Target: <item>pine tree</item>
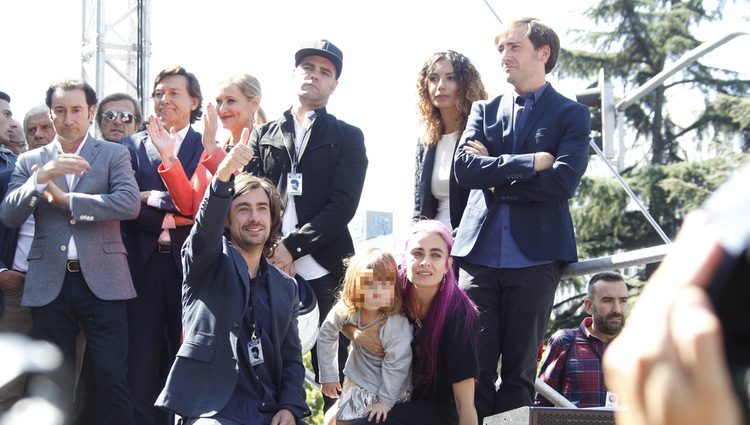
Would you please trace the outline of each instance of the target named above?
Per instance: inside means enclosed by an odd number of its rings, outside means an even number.
[[[578,30],[578,44],[594,46],[594,50],[565,50],[561,53],[558,67],[560,75],[591,79],[595,77],[600,67],[604,68],[607,76],[621,82],[626,90],[638,87],[660,72],[668,65],[702,43],[690,32],[702,23],[721,19],[724,4],[720,1],[714,10],[707,10],[702,0],[603,0],[584,13],[595,25],[606,30]],[[625,111],[627,122],[640,136],[645,136],[651,143],[651,164],[664,164],[684,160],[680,155],[680,142],[687,143],[684,138],[694,130],[701,136],[711,129],[730,138],[739,133],[746,148],[749,143],[748,110],[747,102],[740,98],[750,93],[750,80],[741,80],[736,72],[705,66],[698,60]],[[698,90],[705,96],[706,110],[687,126],[681,127],[670,117],[667,91],[676,87]],[[742,117],[728,117],[727,110],[739,111]]]

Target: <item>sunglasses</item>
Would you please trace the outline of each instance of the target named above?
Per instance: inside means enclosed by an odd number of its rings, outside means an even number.
[[[127,124],[134,122],[135,118],[134,114],[130,112],[124,111],[115,111],[111,110],[103,113],[102,116],[109,121],[112,122],[119,116],[122,123]]]

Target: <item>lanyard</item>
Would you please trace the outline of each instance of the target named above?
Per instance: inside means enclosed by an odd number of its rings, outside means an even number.
[[[292,164],[291,171],[292,173],[296,173],[298,163],[311,134],[311,129],[317,117],[318,116],[313,110],[312,113],[306,114],[305,119],[299,129],[297,127],[298,125],[294,117],[295,133],[294,144],[295,148],[291,153]]]

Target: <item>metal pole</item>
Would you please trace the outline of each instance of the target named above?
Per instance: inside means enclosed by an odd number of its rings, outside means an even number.
[[[97,0],[96,5],[96,32],[97,30],[96,39],[96,73],[95,88],[98,95],[103,97],[105,62],[105,55],[104,40],[106,28],[104,14],[104,0]]]
[[[750,33],[741,31],[729,33],[713,41],[703,43],[687,53],[678,61],[662,71],[637,89],[630,95],[625,97],[621,102],[616,105],[617,111],[623,111],[647,94],[677,72],[685,68],[690,65],[706,53],[708,53],[732,39],[742,35],[750,35]]]
[[[665,243],[669,244],[671,241],[655,220],[650,214],[645,206],[622,178],[617,170],[593,141],[590,139],[589,145],[594,149],[598,156],[602,159],[631,199],[635,202],[643,215],[656,231]]]

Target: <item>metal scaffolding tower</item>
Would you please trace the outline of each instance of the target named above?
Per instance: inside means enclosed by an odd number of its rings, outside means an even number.
[[[149,94],[150,22],[150,0],[83,0],[82,37],[82,78],[94,87],[100,98],[115,92],[125,92],[139,99],[142,111],[148,111]]]

